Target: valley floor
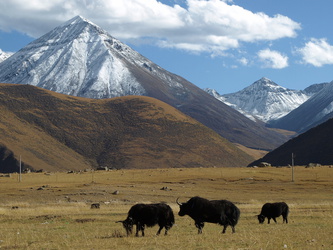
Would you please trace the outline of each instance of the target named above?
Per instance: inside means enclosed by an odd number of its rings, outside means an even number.
[[[210,168],[100,171],[80,173],[31,173],[22,175],[20,182],[17,174],[0,176],[1,191],[0,196],[0,248],[5,249],[333,249],[333,195],[333,168],[326,166],[311,168],[299,166],[294,168],[294,182],[291,181],[291,168]],[[175,201],[178,196],[181,203],[197,195],[210,199],[227,199],[235,203],[241,210],[241,216],[234,235],[228,227],[226,234],[221,234],[222,226],[206,223],[202,235],[198,235],[192,219],[178,216],[179,208]],[[117,221],[125,219],[127,212],[132,205],[139,202],[166,202],[172,207],[175,214],[176,223],[167,236],[155,236],[158,227],[147,228],[145,237],[125,237],[125,231]],[[264,202],[286,201],[290,208],[289,224],[282,224],[282,218],[278,218],[278,223],[259,225],[256,216]],[[100,209],[90,209],[91,203],[100,203]]]

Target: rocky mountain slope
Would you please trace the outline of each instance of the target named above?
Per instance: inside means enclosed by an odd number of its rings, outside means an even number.
[[[37,39],[0,64],[0,82],[20,84],[28,84],[69,95],[92,98],[111,98],[116,96],[141,95],[153,97],[165,102],[197,120],[229,140],[253,148],[272,149],[286,141],[286,137],[248,119],[236,111],[205,92],[183,78],[167,71],[152,62],[116,39],[96,25],[81,17],[77,16]]]
[[[222,167],[245,166],[254,159],[242,151],[232,143],[223,138],[212,130],[167,104],[154,98],[139,96],[131,96],[100,100],[76,97],[65,95],[28,85],[8,84],[0,84],[0,110],[1,114],[0,127],[0,172],[18,172],[18,158],[22,157],[24,168],[30,167],[36,170],[41,169],[48,171],[81,170],[101,166],[120,169],[125,168],[159,168],[182,167]]]

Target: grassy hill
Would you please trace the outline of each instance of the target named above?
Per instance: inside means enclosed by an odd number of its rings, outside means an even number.
[[[165,103],[153,98],[138,96],[132,96],[100,100],[81,98],[64,95],[27,85],[0,84],[0,111],[2,117],[0,123],[0,138],[1,148],[7,152],[0,162],[8,161],[11,154],[13,164],[1,164],[0,172],[7,172],[18,171],[18,159],[21,155],[24,166],[48,171],[79,170],[101,166],[107,166],[113,168],[159,168],[182,167],[204,167],[245,166],[254,159],[231,143],[200,123]]]

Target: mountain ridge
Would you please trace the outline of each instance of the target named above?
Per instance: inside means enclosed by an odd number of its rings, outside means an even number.
[[[29,84],[65,94],[90,98],[111,98],[116,96],[137,95],[149,96],[165,102],[197,120],[206,126],[212,129],[228,140],[249,147],[271,150],[286,141],[287,137],[269,129],[248,119],[233,109],[219,101],[185,79],[163,69],[116,39],[94,24],[81,17],[77,16],[35,40],[0,64],[0,82]]]

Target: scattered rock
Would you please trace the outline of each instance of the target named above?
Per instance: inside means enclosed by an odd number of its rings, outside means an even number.
[[[3,174],[1,175],[0,176],[1,177],[11,177],[11,174]]]
[[[270,163],[264,162],[260,162],[258,165],[258,167],[269,167],[272,165]]]
[[[103,171],[107,171],[110,169],[107,167],[99,167],[95,170]]]
[[[320,167],[321,165],[322,164],[314,163],[310,163],[304,168],[309,168]]]

